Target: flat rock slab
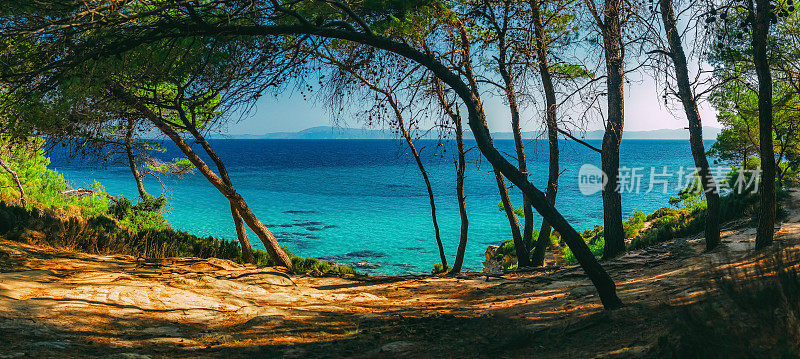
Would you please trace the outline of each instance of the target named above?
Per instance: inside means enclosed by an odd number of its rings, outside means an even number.
[[[680,239],[632,253],[605,264],[626,307],[605,315],[594,287],[579,267],[561,267],[550,271],[509,273],[491,277],[475,272],[452,277],[424,276],[322,278],[288,275],[275,268],[257,268],[219,259],[178,258],[144,261],[128,256],[90,255],[0,240],[0,358],[30,357],[139,359],[152,358],[350,357],[361,358],[453,356],[458,357],[616,358],[639,356],[668,331],[664,325],[671,304],[697,299],[708,281],[708,272],[726,262],[735,265],[749,263],[754,234],[746,229],[730,229],[723,233],[724,251],[705,253],[702,241]],[[796,222],[784,223],[777,237],[789,246],[800,246],[800,213],[791,213]]]

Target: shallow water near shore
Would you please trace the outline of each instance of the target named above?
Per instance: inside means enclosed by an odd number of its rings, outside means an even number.
[[[427,273],[439,262],[426,189],[415,163],[404,143],[398,140],[211,140],[212,145],[225,162],[235,187],[258,217],[272,230],[279,242],[297,254],[348,263],[361,272],[381,274]],[[623,192],[624,217],[639,209],[647,213],[664,206],[684,182],[677,173],[680,167],[693,167],[689,143],[683,140],[625,140],[621,148],[621,163],[628,168],[640,168],[637,175],[642,175],[638,190]],[[236,239],[227,201],[198,173],[179,177],[163,177],[169,199],[167,219],[172,226],[196,235]],[[468,154],[469,160],[465,185],[470,234],[465,259],[466,269],[480,270],[486,246],[510,237],[508,222],[496,205],[500,200],[491,167],[473,148]],[[602,202],[600,192],[586,197],[578,188],[578,172],[583,164],[600,165],[600,154],[573,142],[562,142],[560,183],[556,207],[577,230],[584,230],[602,224]],[[460,229],[455,187],[454,143],[438,146],[436,140],[419,140],[417,144],[432,181],[442,238],[450,261],[454,258]],[[125,163],[111,161],[103,165],[87,166],[85,160],[57,147],[50,151],[52,165],[73,187],[88,187],[97,179],[111,195],[137,196],[135,184]],[[526,146],[531,181],[541,190],[546,185],[548,152],[546,140],[530,140]],[[667,192],[660,183],[648,192],[651,168],[662,174],[665,166],[672,175],[658,178],[666,181]],[[154,155],[165,160],[182,157],[175,146],[165,144],[167,151]],[[496,140],[495,145],[505,154],[514,154],[513,140]],[[147,190],[154,195],[163,191],[157,180],[147,176]],[[516,206],[522,203],[521,193],[512,187],[512,201]],[[250,233],[254,248],[264,248],[256,237]],[[539,228],[541,219],[537,215],[535,228]],[[601,141],[588,141],[598,147]]]

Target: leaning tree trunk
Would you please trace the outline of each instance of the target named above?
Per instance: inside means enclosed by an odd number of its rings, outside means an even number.
[[[593,283],[605,308],[614,309],[623,305],[616,292],[616,287],[612,279],[592,254],[587,245],[576,231],[546,198],[544,194],[529,182],[522,173],[501,154],[493,144],[480,97],[459,75],[446,66],[430,53],[424,53],[405,43],[398,42],[375,34],[359,32],[347,29],[322,27],[309,24],[300,25],[224,27],[193,26],[183,30],[187,34],[203,34],[214,36],[223,30],[230,34],[245,34],[249,36],[261,36],[268,37],[297,34],[309,34],[355,42],[391,52],[416,62],[430,70],[437,78],[449,86],[463,102],[465,108],[468,112],[469,124],[479,149],[490,164],[527,195],[535,209],[561,234],[562,238],[572,251],[581,267]],[[222,184],[218,183],[220,191],[231,195]],[[462,37],[466,31],[461,29]],[[468,48],[468,41],[463,47]],[[462,222],[462,235],[464,227]]]
[[[549,148],[549,157],[548,180],[545,196],[550,203],[554,205],[557,192],[559,176],[559,159],[558,126],[556,118],[557,108],[555,90],[552,80],[547,59],[547,48],[538,0],[531,0],[531,6],[536,40],[538,65],[546,100],[546,119]],[[531,256],[531,261],[534,266],[540,266],[544,264],[545,251],[549,243],[551,228],[547,220],[543,218],[538,239]]]
[[[143,176],[139,170],[136,161],[136,157],[133,150],[133,141],[134,123],[132,119],[129,119],[128,122],[125,135],[124,145],[130,169],[135,181],[140,198],[143,200],[149,196],[144,186],[143,180]]]
[[[677,27],[677,21],[674,13],[672,0],[662,0],[661,7],[661,16],[670,47],[670,56],[673,61],[678,89],[678,95],[682,103],[689,124],[690,140],[690,145],[695,164],[704,190],[707,203],[705,235],[706,241],[706,250],[712,250],[720,244],[720,199],[717,185],[711,173],[703,142],[702,123],[695,98],[692,91],[688,73],[688,68],[685,54]]]
[[[624,233],[622,219],[621,191],[618,187],[619,171],[619,154],[624,122],[624,76],[623,49],[620,19],[620,0],[606,0],[605,11],[605,23],[602,30],[605,52],[607,75],[607,95],[608,117],[602,144],[602,169],[608,180],[602,191],[602,196],[604,211],[604,258],[614,258],[625,251]]]
[[[392,97],[387,95],[390,104],[394,109],[402,135],[410,149],[425,183],[429,199],[432,221],[435,233],[435,237],[438,247],[441,263],[443,268],[447,269],[447,260],[440,235],[440,231],[437,219],[434,195],[427,171],[426,171],[419,154],[415,146],[409,130],[405,126],[402,114],[399,107]]]
[[[520,232],[518,219],[510,200],[503,176],[499,171],[495,170],[495,177],[504,211],[508,219],[512,235],[513,242],[518,259],[518,266],[529,266],[529,261],[521,261],[522,258],[528,259],[528,252],[523,237]]]
[[[236,233],[241,247],[242,253],[242,258],[243,262],[248,263],[252,263],[257,264],[249,239],[247,235],[245,226],[237,208],[232,202],[230,208],[232,216],[234,223]]]
[[[121,88],[115,86],[112,90],[123,102],[139,111],[155,125],[159,130],[170,138],[195,166],[219,192],[225,196],[236,209],[243,220],[256,234],[262,242],[270,256],[277,265],[292,269],[292,262],[286,254],[280,247],[275,237],[263,223],[259,221],[241,196],[231,186],[226,184],[199,156],[184,140],[179,133],[169,126],[159,115],[140,103],[131,95]]]
[[[537,188],[530,183],[522,172],[508,161],[494,146],[488,126],[480,97],[459,75],[454,73],[434,57],[420,52],[407,45],[362,35],[357,36],[341,33],[336,37],[363,43],[393,52],[418,62],[429,69],[443,82],[449,85],[463,102],[468,112],[469,124],[479,149],[495,170],[499,171],[528,197],[534,207],[562,237],[564,241],[572,251],[580,265],[594,285],[605,308],[614,309],[624,305],[616,293],[616,285],[594,256],[580,235],[555,208]],[[474,78],[470,76],[470,83],[474,83]],[[462,38],[466,30],[461,29]]]
[[[469,223],[466,208],[464,189],[465,165],[466,162],[463,138],[463,131],[461,117],[456,114],[454,118],[456,127],[456,137],[458,153],[457,176],[457,192],[459,211],[461,223],[460,238],[453,266],[449,273],[454,274],[460,272],[463,264],[468,236],[468,227]]]
[[[761,176],[759,220],[756,239],[756,248],[761,249],[770,245],[773,241],[776,210],[775,182],[776,170],[773,145],[772,87],[772,81],[767,54],[767,44],[770,22],[770,0],[756,0],[757,5],[752,38],[753,58],[758,80],[758,108],[759,130],[759,146],[762,172]]]
[[[595,258],[588,246],[580,235],[554,207],[552,203],[548,202],[544,194],[531,184],[524,174],[507,160],[494,146],[488,126],[479,93],[477,83],[469,65],[469,43],[466,32],[462,24],[458,23],[460,35],[462,40],[462,54],[466,69],[466,74],[469,85],[463,81],[460,76],[452,72],[434,58],[425,56],[408,47],[394,45],[390,46],[379,41],[374,45],[402,54],[406,53],[409,58],[416,59],[429,68],[439,79],[448,84],[463,101],[468,112],[469,124],[479,149],[496,171],[500,171],[511,182],[518,186],[529,199],[536,210],[561,234],[564,241],[572,251],[581,266],[594,285],[605,308],[610,309],[620,308],[623,304],[616,293],[616,287],[612,279]]]
[[[506,62],[506,53],[505,34],[500,36],[498,64],[499,70],[504,82],[506,98],[508,102],[510,113],[516,153],[518,161],[518,168],[523,174],[528,175],[526,158],[520,125],[520,116],[514,82],[508,70]],[[519,267],[526,267],[531,265],[530,258],[530,253],[532,240],[533,224],[533,212],[530,202],[523,193],[523,201],[524,223],[522,238],[518,239],[519,233],[519,226],[514,215],[509,216]],[[502,176],[496,172],[498,184],[501,188],[501,197],[508,197],[507,191]],[[504,204],[507,213],[512,209],[509,202],[508,204],[504,198]],[[502,192],[506,192],[504,196]]]
[[[27,208],[28,204],[27,197],[21,182],[16,171],[12,170],[0,157],[0,166],[7,172],[8,172],[17,187],[17,188],[20,193],[20,203],[23,208]]]
[[[241,216],[235,205],[231,202],[231,213],[234,224],[237,237],[241,247],[243,263],[254,263],[255,259],[251,245]],[[187,126],[189,131],[213,161],[218,169],[221,179],[226,186],[233,187],[232,182],[223,161],[212,148],[204,136],[201,135],[195,127]]]

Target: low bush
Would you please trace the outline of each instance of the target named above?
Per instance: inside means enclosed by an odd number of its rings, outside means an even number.
[[[0,202],[0,234],[12,240],[34,244],[65,248],[95,254],[124,254],[144,258],[189,257],[208,258],[212,257],[242,262],[241,249],[238,242],[210,237],[200,237],[168,227],[158,228],[165,224],[159,221],[157,226],[141,226],[133,231],[129,226],[128,221],[120,221],[113,215],[99,215],[86,219],[79,215],[69,214],[64,210],[51,208],[40,210],[35,208],[30,210]],[[284,247],[292,262],[296,273],[312,272],[316,274],[331,274],[338,275],[355,273],[353,269],[347,266],[331,262],[296,256]],[[275,265],[266,251],[254,250],[258,266],[271,266]],[[156,214],[149,213],[143,218],[158,218]],[[116,214],[124,213],[124,219],[131,216],[125,210]],[[144,209],[136,211],[140,216]]]
[[[601,258],[604,252],[604,230],[603,226],[595,225],[593,229],[583,231],[581,235],[592,253],[597,258]],[[644,227],[647,216],[641,211],[634,211],[631,217],[623,222],[623,229],[627,238],[638,235]],[[576,264],[577,260],[570,248],[566,247],[563,251],[562,256],[564,260],[567,264]]]
[[[442,265],[442,263],[436,263],[433,268],[432,273],[434,275],[442,274],[445,273],[451,269],[449,268],[451,267]]]

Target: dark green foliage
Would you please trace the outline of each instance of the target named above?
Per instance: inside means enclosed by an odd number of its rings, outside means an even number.
[[[605,243],[604,236],[604,230],[603,226],[595,225],[592,230],[586,230],[581,233],[581,235],[584,239],[593,255],[597,258],[602,258]],[[563,258],[566,263],[571,264],[577,263],[577,260],[572,252],[570,248],[566,247],[563,252]]]
[[[496,253],[496,257],[501,258],[507,255],[514,257],[516,257],[516,252],[513,240],[509,238],[501,242],[498,249]],[[538,233],[534,233],[534,237],[538,237]]]
[[[92,186],[93,194],[76,196],[65,194],[70,189],[61,175],[57,172],[48,168],[51,159],[45,155],[44,147],[45,141],[38,137],[31,137],[22,141],[12,142],[4,138],[0,138],[0,147],[8,147],[11,151],[5,151],[0,155],[8,166],[17,173],[28,198],[29,204],[41,209],[48,208],[57,208],[78,215],[91,216],[106,212],[108,208],[107,194],[101,184],[96,181]],[[0,170],[0,200],[12,203],[18,203],[19,193],[9,174]]]
[[[657,243],[692,234],[703,232],[705,216],[704,208],[700,208],[692,210],[684,209],[676,209],[664,207],[647,217],[647,220],[651,222],[650,227],[641,232],[639,235],[632,239],[628,247],[629,250],[639,249]]]
[[[658,218],[666,216],[676,215],[679,214],[679,210],[674,208],[668,207],[662,207],[646,217],[646,221],[651,221]]]
[[[338,275],[355,274],[355,272],[351,267],[333,262],[327,261],[322,261],[315,258],[295,256],[284,247],[283,246],[284,251],[288,254],[292,262],[294,271],[300,273],[307,273],[319,275],[326,274],[334,274]]]
[[[800,354],[800,333],[797,328],[800,323],[800,273],[797,266],[800,262],[800,253],[793,250],[778,253],[759,262],[751,269],[730,269],[718,273],[708,296],[703,301],[682,309],[676,317],[668,334],[661,338],[650,354],[654,357],[665,358],[797,358]]]

